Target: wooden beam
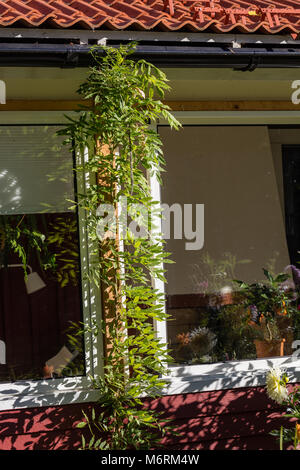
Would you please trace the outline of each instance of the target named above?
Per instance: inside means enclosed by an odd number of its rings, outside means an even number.
[[[119,341],[124,335],[124,326],[120,318],[120,314],[122,306],[121,282],[119,278],[120,268],[120,259],[118,255],[120,248],[119,217],[117,204],[113,202],[117,191],[117,183],[111,183],[109,168],[105,174],[98,175],[97,182],[99,186],[108,188],[109,192],[105,193],[105,202],[114,206],[116,225],[116,234],[106,232],[106,236],[100,240],[100,261],[101,269],[110,265],[110,270],[106,269],[105,273],[106,282],[101,280],[102,317],[105,327],[105,334],[103,335],[104,343],[104,357],[106,364],[109,357],[111,366],[114,361],[114,344],[115,336],[112,336],[112,332],[119,335]],[[100,158],[109,156],[112,150],[107,144],[103,145],[97,140],[95,148]],[[112,259],[114,260],[117,267],[112,267]],[[125,365],[115,364],[118,368]],[[115,157],[112,166],[115,169]]]
[[[290,101],[164,101],[174,111],[289,111],[299,111],[300,106],[295,105]]]
[[[163,101],[174,111],[290,111],[296,111],[300,109],[300,106],[295,105],[290,101],[245,101],[210,101]],[[78,109],[80,105],[87,106],[91,105],[91,100],[8,100],[6,104],[0,104],[0,111],[72,111]]]
[[[91,104],[91,100],[63,100],[65,101],[57,100],[8,100],[6,104],[0,104],[0,111],[73,111],[79,108],[80,104],[81,105],[87,106]]]
[[[290,101],[165,101],[165,104],[169,105],[173,111],[298,111],[300,107],[294,104]],[[10,100],[5,104],[0,104],[0,111],[74,111],[80,106],[91,106],[91,100],[66,100],[62,101],[58,100]]]

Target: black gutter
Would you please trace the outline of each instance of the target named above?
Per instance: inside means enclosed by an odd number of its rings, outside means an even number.
[[[242,71],[251,70],[258,68],[300,68],[300,49],[290,46],[282,47],[267,45],[260,45],[260,47],[249,47],[233,48],[229,45],[204,44],[203,46],[185,45],[178,43],[172,46],[154,45],[139,45],[131,58],[138,59],[143,58],[161,67],[189,67],[212,68],[231,68]],[[36,67],[87,67],[93,63],[93,56],[89,53],[92,46],[60,44],[25,44],[0,42],[0,67],[6,66],[23,67],[31,66]],[[104,53],[99,48],[99,57]]]

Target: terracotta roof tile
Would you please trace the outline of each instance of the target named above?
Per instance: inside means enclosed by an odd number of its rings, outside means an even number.
[[[281,32],[300,33],[300,0],[193,0],[48,0],[9,0],[5,2],[0,0],[0,26],[13,26],[42,27],[46,24],[56,28],[115,29],[134,29],[148,31],[155,29],[165,31],[199,31],[230,32],[234,31],[246,33],[255,32],[272,34]]]
[[[6,3],[6,5],[10,7],[12,9],[19,12],[19,14],[23,14],[25,16],[31,12],[32,10],[32,9],[26,6],[24,2],[17,0],[8,0]]]
[[[84,16],[91,18],[97,15],[99,12],[98,8],[93,6],[93,2],[88,2],[84,0],[75,0],[71,2],[70,1],[70,6]]]
[[[51,6],[51,2],[47,2],[40,0],[30,0],[25,2],[26,6],[27,6],[33,10],[37,11],[40,14],[44,16],[44,15],[48,15],[50,13],[55,13],[56,8]]]

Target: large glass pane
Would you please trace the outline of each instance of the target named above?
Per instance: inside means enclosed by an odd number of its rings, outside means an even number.
[[[0,131],[0,185],[1,189],[0,206],[0,381],[7,381],[59,377],[84,374],[83,347],[82,340],[78,332],[82,318],[80,275],[80,262],[78,236],[78,219],[76,211],[69,209],[75,197],[74,184],[73,155],[62,144],[61,139],[56,136],[57,126],[1,126]]]
[[[286,233],[286,220],[287,202],[284,197],[285,188],[282,160],[282,145],[290,143],[300,143],[300,131],[296,129],[269,129],[265,126],[184,126],[180,132],[171,131],[169,127],[160,126],[159,130],[164,146],[167,168],[163,176],[162,201],[169,208],[164,220],[167,227],[169,216],[170,226],[166,237],[167,249],[175,263],[166,265],[167,273],[167,309],[170,316],[167,329],[174,362],[179,363],[194,364],[277,356],[291,354],[293,341],[298,338],[297,268],[291,268],[291,263],[299,260],[291,259]],[[203,222],[196,205],[204,204],[204,244],[199,244]],[[299,231],[293,239],[300,250]],[[194,231],[194,240],[189,239]]]

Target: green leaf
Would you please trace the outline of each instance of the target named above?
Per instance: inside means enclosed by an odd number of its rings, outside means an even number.
[[[87,423],[82,421],[82,422],[79,423],[75,426],[78,428],[83,428],[87,426]]]
[[[269,271],[264,268],[263,269],[264,274],[270,282],[273,282],[274,280],[272,276]]]

